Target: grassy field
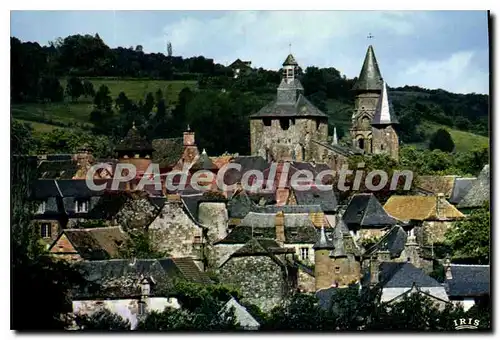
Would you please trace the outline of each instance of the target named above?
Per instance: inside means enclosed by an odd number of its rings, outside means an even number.
[[[484,136],[478,135],[468,132],[458,130],[445,126],[433,123],[427,122],[423,125],[428,130],[430,134],[434,132],[439,128],[443,128],[449,132],[454,142],[456,147],[456,151],[460,151],[459,152],[472,150],[489,146],[489,138]]]
[[[81,125],[91,125],[88,121],[93,107],[92,98],[85,98],[81,97],[78,101],[73,102],[69,99],[61,103],[37,104],[15,104],[11,105],[11,114],[14,119],[21,120],[32,124],[36,131],[41,132],[45,132],[50,131],[50,127],[55,128],[60,127],[58,123],[69,129],[76,124]],[[94,79],[88,78],[93,84],[96,92],[101,85],[106,85],[110,90],[113,101],[122,90],[127,96],[127,97],[136,101],[144,99],[149,92],[155,93],[158,89],[162,90],[164,97],[174,104],[177,101],[179,92],[186,87],[194,88],[196,85],[196,81],[173,81],[151,80],[128,80],[97,78]],[[60,83],[65,88],[66,82],[63,78]]]

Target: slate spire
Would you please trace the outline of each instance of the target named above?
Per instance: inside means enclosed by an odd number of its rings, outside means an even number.
[[[337,134],[336,127],[334,127],[333,137],[332,141],[332,145],[337,145],[338,143],[338,139]]]
[[[382,86],[383,78],[382,78],[372,45],[369,45],[364,61],[360,74],[356,82],[353,87],[353,90],[358,91],[378,91],[382,90]]]
[[[287,57],[285,61],[283,62],[282,66],[298,66],[298,64],[295,59],[293,55],[290,53]]]
[[[334,229],[332,241],[333,247],[333,249],[330,254],[330,257],[342,257],[347,256],[346,251],[344,245],[344,233],[347,228],[342,218],[339,218],[339,219]]]
[[[397,124],[399,123],[396,116],[395,116],[392,104],[388,96],[387,85],[383,81],[382,92],[379,98],[378,102],[371,124],[374,125],[384,125]]]
[[[328,249],[333,249],[333,245],[329,241],[326,236],[324,228],[322,225],[318,241],[314,244],[313,249],[317,250]]]

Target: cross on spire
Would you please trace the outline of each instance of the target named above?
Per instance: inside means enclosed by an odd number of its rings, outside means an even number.
[[[291,48],[292,44],[290,42],[289,44],[289,54],[291,54]]]
[[[374,37],[370,32],[367,37],[369,39],[373,39]]]

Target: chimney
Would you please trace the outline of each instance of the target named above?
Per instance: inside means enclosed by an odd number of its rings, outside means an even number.
[[[454,277],[452,277],[451,266],[451,261],[449,256],[447,256],[444,263],[445,278],[446,280],[450,280]]]
[[[442,218],[445,216],[442,216],[445,207],[447,203],[444,193],[438,193],[436,199],[436,214],[438,218]]]
[[[370,285],[374,285],[378,284],[379,280],[379,269],[380,263],[377,257],[376,256],[372,256],[370,260]]]
[[[277,206],[281,206],[286,205],[290,194],[290,189],[288,188],[278,188],[276,191],[276,204]]]
[[[276,240],[281,246],[285,241],[285,227],[284,214],[281,210],[276,214],[275,219]]]
[[[183,142],[184,146],[191,146],[195,145],[195,136],[194,132],[191,131],[189,125],[188,125],[186,130],[183,135]]]

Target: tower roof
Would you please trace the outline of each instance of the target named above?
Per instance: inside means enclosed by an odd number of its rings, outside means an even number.
[[[381,90],[383,81],[376,58],[374,52],[372,45],[371,44],[368,48],[361,71],[359,76],[356,82],[353,87],[353,90],[361,91],[366,90]]]
[[[289,54],[284,62],[283,62],[282,66],[290,66],[290,65],[294,66],[298,66],[298,64],[295,59],[293,55],[291,54]]]
[[[334,248],[330,241],[327,238],[325,232],[324,227],[322,227],[320,233],[318,241],[314,244],[313,249],[317,250],[321,250],[325,249],[330,250]]]
[[[121,140],[119,144],[116,146],[115,151],[153,151],[153,148],[151,144],[147,139],[140,135],[140,134],[136,127],[134,121],[132,128],[128,132],[125,138]]]
[[[382,91],[381,95],[379,98],[378,102],[371,124],[374,125],[397,124],[399,123],[396,116],[395,116],[392,104],[389,99],[388,94],[387,87],[385,82],[383,82]]]
[[[332,237],[332,241],[334,249],[331,251],[330,256],[335,257],[347,256],[346,255],[346,250],[344,246],[344,233],[348,231],[347,227],[341,217],[339,219],[334,229]]]
[[[217,168],[215,164],[213,162],[208,156],[205,149],[203,149],[203,151],[201,155],[200,155],[198,159],[192,167],[193,170],[216,170]]]

